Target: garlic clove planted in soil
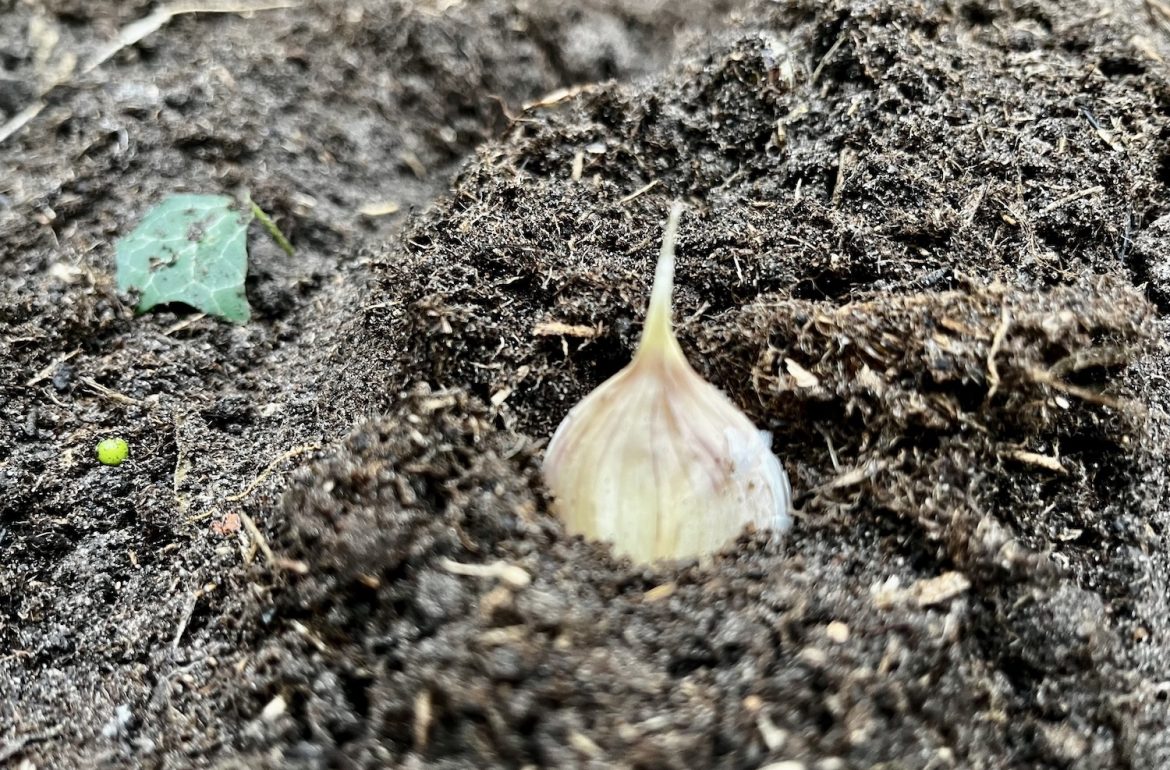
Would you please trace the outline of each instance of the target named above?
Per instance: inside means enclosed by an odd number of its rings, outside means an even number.
[[[790,525],[790,485],[783,467],[770,450],[768,434],[760,431],[723,393],[700,377],[688,363],[672,329],[671,316],[675,242],[682,205],[674,205],[667,223],[643,333],[633,362],[575,405],[551,438],[543,465],[544,477],[554,499],[554,509],[569,533],[612,542],[616,552],[639,562],[709,556],[732,543],[750,523],[758,529],[786,530]]]

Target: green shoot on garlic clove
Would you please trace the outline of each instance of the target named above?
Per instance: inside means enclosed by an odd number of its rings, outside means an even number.
[[[757,428],[722,392],[702,379],[688,363],[673,331],[671,319],[675,245],[682,205],[675,203],[668,218],[642,336],[632,362],[584,398],[571,410],[550,440],[543,467],[545,480],[554,498],[554,509],[569,533],[611,542],[616,552],[639,562],[709,556],[733,542],[747,526],[783,531],[789,527],[791,489],[784,469],[770,450],[770,436]]]

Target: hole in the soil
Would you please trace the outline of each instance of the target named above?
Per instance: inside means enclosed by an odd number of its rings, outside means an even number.
[[[866,529],[869,537],[876,540],[884,558],[888,558],[893,562],[899,560],[903,562],[908,569],[929,572],[938,568],[941,558],[945,558],[937,546],[932,544],[929,539],[923,537],[924,523],[916,518],[883,507],[876,509],[867,524]]]
[[[196,130],[187,135],[176,137],[173,143],[175,148],[199,160],[215,160],[238,161],[243,160],[251,156],[254,151],[243,138],[224,135],[200,133]]]
[[[1042,31],[1048,36],[1052,33],[1054,28],[1052,19],[1038,7],[1031,5],[1027,5],[1015,9],[1020,20],[1032,21],[1039,25]]]
[[[1098,68],[1107,78],[1119,78],[1127,76],[1138,76],[1146,73],[1146,68],[1143,63],[1132,57],[1118,56],[1120,57],[1106,57],[1098,62]]]
[[[1120,369],[1121,365],[1109,366],[1102,365],[1086,367],[1070,373],[1065,377],[1068,382],[1079,387],[1102,388],[1112,380]]]
[[[686,656],[672,660],[668,666],[668,675],[675,678],[682,678],[700,669],[712,667],[717,662],[708,656]]]
[[[907,101],[915,103],[923,102],[927,101],[927,96],[919,84],[903,82],[896,83],[896,88],[901,96]]]
[[[1160,154],[1157,162],[1156,177],[1158,182],[1166,188],[1170,188],[1170,152]],[[1161,132],[1159,138],[1160,143],[1170,140],[1170,126]]]
[[[987,26],[993,23],[997,17],[997,13],[994,9],[983,3],[975,2],[967,2],[960,9],[960,14],[963,20],[974,26]]]
[[[633,355],[633,350],[624,344],[620,334],[608,334],[579,350],[570,352],[570,357],[576,364],[577,372],[573,377],[591,389],[598,386],[619,372],[631,362]],[[549,351],[549,361],[565,360],[558,343],[556,351]]]
[[[343,689],[346,699],[356,714],[364,718],[368,716],[370,707],[369,688],[373,681],[369,678],[354,676],[346,676],[343,681]]]
[[[852,271],[844,273],[833,273],[826,271],[820,271],[812,275],[801,279],[793,286],[791,294],[794,299],[815,301],[822,300],[847,300],[855,289],[869,285],[873,282],[875,276],[856,273]]]

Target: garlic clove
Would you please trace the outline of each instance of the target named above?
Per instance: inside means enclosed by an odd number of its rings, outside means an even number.
[[[781,531],[789,528],[791,491],[786,472],[770,450],[770,435],[759,430],[722,392],[701,378],[688,363],[672,329],[671,316],[675,244],[682,207],[676,203],[668,219],[642,337],[632,363],[577,403],[554,433],[547,450],[543,468],[545,479],[554,499],[554,509],[569,533],[612,542],[616,552],[639,562],[708,556],[733,542],[747,525]]]

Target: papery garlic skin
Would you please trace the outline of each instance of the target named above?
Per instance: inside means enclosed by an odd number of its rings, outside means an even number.
[[[783,467],[769,449],[770,440],[724,394],[701,378],[688,363],[670,325],[674,246],[681,207],[676,204],[668,221],[643,334],[634,361],[576,405],[554,433],[547,450],[543,468],[546,483],[554,498],[554,509],[569,533],[611,542],[616,552],[639,562],[708,556],[731,544],[750,523],[757,529],[786,530],[790,525],[791,488]]]

